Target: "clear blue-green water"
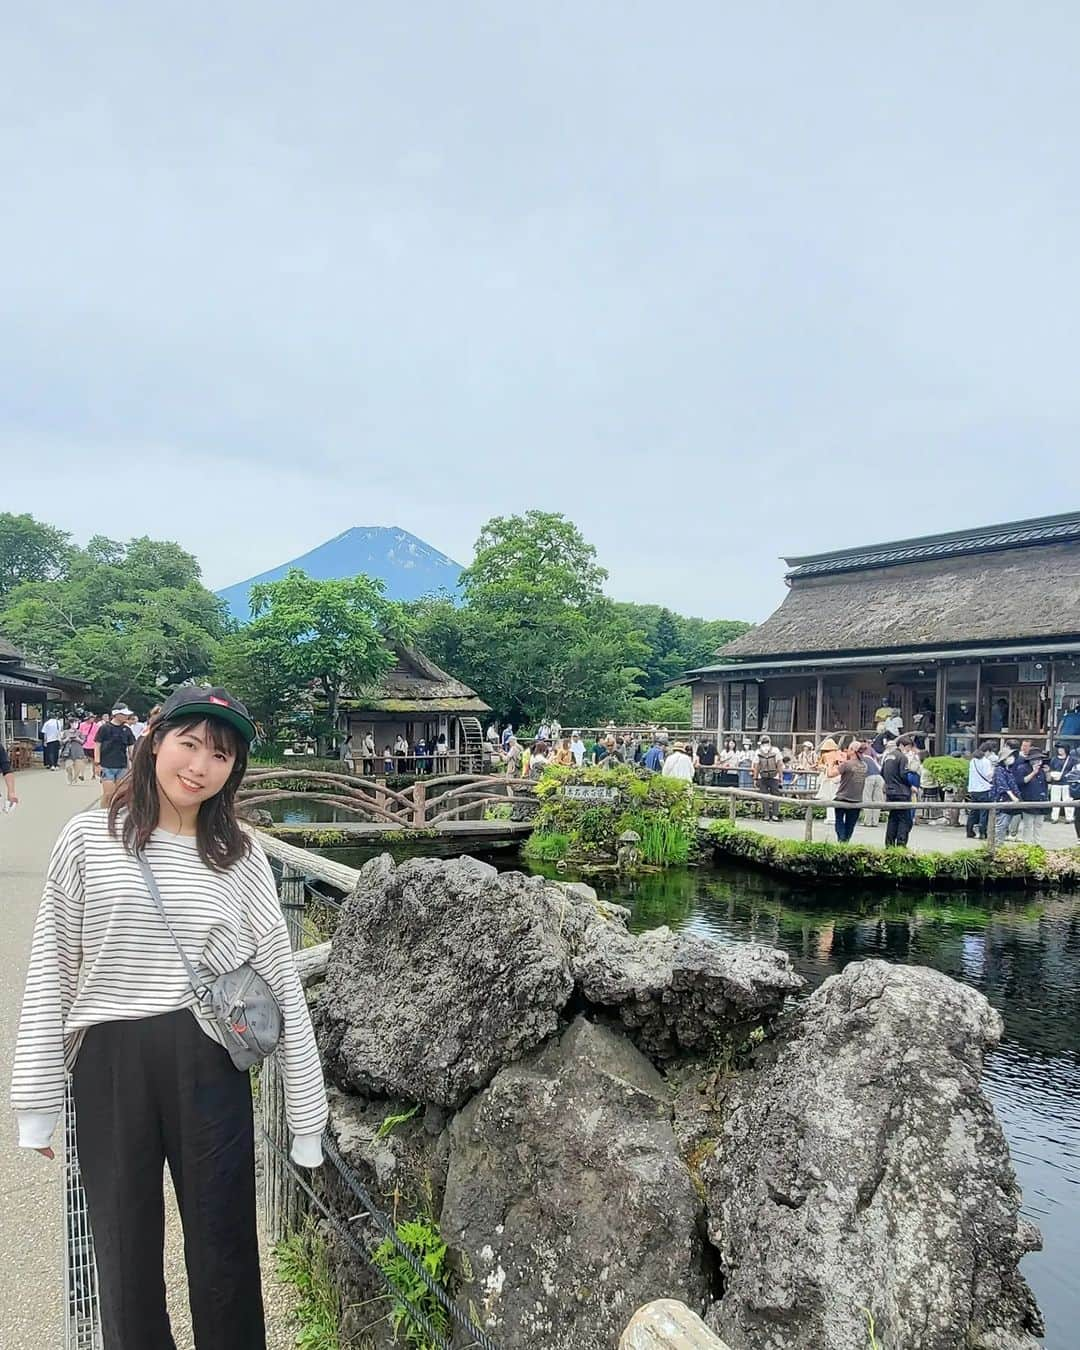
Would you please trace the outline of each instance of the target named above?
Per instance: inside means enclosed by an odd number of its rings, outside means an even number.
[[[663,924],[730,942],[758,941],[784,949],[811,989],[851,961],[872,957],[933,967],[980,990],[1003,1016],[1005,1029],[1001,1045],[987,1060],[984,1084],[1006,1132],[1024,1197],[1024,1213],[1042,1229],[1045,1250],[1025,1258],[1024,1269],[1047,1319],[1046,1346],[1060,1350],[1080,1344],[1080,978],[1080,895],[990,897],[978,892],[886,896],[853,888],[792,886],[763,874],[724,866],[661,873],[596,888],[632,909],[632,926],[637,932]],[[513,848],[484,855],[499,867],[543,871],[521,862]],[[333,857],[357,867],[373,850],[333,851]]]

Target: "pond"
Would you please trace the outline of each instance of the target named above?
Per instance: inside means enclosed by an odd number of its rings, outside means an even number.
[[[1025,1258],[1023,1267],[1047,1320],[1046,1346],[1056,1350],[1076,1344],[1080,1313],[1080,931],[1080,896],[993,898],[978,892],[886,896],[843,886],[821,890],[787,883],[760,873],[725,866],[670,871],[596,888],[632,909],[631,927],[638,932],[663,924],[732,942],[755,941],[782,948],[812,988],[851,961],[873,957],[933,967],[980,990],[1003,1016],[1005,1031],[1001,1046],[988,1058],[984,1082],[1006,1133],[1024,1197],[1024,1213],[1042,1229],[1045,1250]],[[483,855],[497,867],[556,873],[521,861],[513,848]],[[376,850],[333,850],[333,858],[357,867]]]

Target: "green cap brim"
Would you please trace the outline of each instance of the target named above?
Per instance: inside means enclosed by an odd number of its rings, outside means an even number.
[[[178,707],[168,718],[166,723],[185,718],[193,714],[199,714],[227,722],[241,735],[246,744],[250,744],[257,734],[257,729],[253,721],[237,711],[217,703],[189,702]]]

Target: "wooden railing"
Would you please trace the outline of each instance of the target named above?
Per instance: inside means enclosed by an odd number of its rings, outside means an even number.
[[[824,808],[842,809],[878,812],[907,811],[930,815],[964,811],[987,814],[987,852],[992,857],[997,852],[996,823],[999,816],[1041,812],[1047,815],[1054,804],[1050,802],[979,802],[960,799],[938,801],[927,799],[896,802],[883,800],[851,802],[833,800],[792,798],[787,796],[767,794],[735,788],[697,787],[695,791],[709,797],[725,798],[728,802],[728,819],[737,820],[737,802],[741,800],[757,802],[770,807],[785,804],[802,808],[804,817],[804,841],[813,843],[816,812]]]
[[[254,770],[246,776],[236,797],[239,805],[255,809],[275,802],[291,800],[326,804],[347,813],[391,826],[416,829],[435,827],[487,806],[534,800],[533,781],[500,775],[449,775],[420,779],[401,791],[390,788],[383,780],[284,767]],[[301,780],[311,787],[302,789],[274,787],[281,780]]]

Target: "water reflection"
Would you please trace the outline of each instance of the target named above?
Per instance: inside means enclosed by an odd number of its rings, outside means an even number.
[[[1005,1030],[1001,1046],[989,1057],[984,1082],[1007,1136],[1024,1197],[1024,1213],[1042,1228],[1045,1250],[1025,1260],[1024,1268],[1046,1315],[1048,1347],[1075,1345],[1075,1329],[1080,1319],[1080,1280],[1076,1268],[1080,1206],[1080,896],[992,899],[977,893],[887,897],[857,890],[822,893],[785,885],[759,873],[712,869],[650,876],[608,891],[633,908],[632,927],[641,930],[663,924],[732,941],[761,941],[784,949],[813,987],[851,961],[871,957],[933,967],[982,991],[1003,1017]]]
[[[1002,1045],[989,1058],[984,1081],[1006,1133],[1024,1196],[1024,1213],[1041,1226],[1046,1249],[1025,1259],[1024,1268],[1047,1318],[1047,1346],[1055,1350],[1077,1344],[1075,1329],[1080,1323],[1080,1277],[1076,1269],[1080,1207],[1080,896],[990,898],[978,892],[883,896],[879,893],[837,887],[822,891],[785,883],[761,873],[726,867],[672,871],[596,887],[632,909],[631,925],[637,932],[663,924],[733,942],[757,941],[785,949],[811,988],[852,961],[872,957],[933,967],[982,991],[1005,1019]],[[552,869],[526,866],[510,848],[483,855],[497,866],[555,873]],[[378,849],[334,850],[338,860],[358,867]],[[420,844],[407,852],[431,852]]]

